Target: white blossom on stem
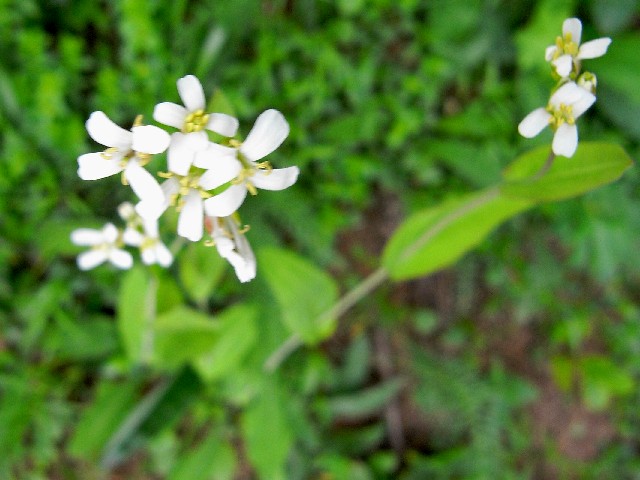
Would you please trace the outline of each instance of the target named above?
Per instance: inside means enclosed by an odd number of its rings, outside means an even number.
[[[127,226],[123,233],[122,238],[124,244],[131,246],[138,247],[140,251],[142,260],[146,265],[157,264],[163,267],[169,267],[173,260],[173,256],[169,250],[159,237],[158,224],[157,219],[144,219],[136,212],[133,205],[128,202],[125,202],[118,207],[118,211],[122,219],[126,221]]]
[[[107,261],[120,269],[127,269],[131,267],[133,262],[131,254],[121,248],[122,244],[120,233],[116,227],[112,224],[108,223],[100,230],[85,228],[76,229],[71,234],[71,242],[80,246],[90,246],[91,250],[81,253],[77,258],[78,267],[82,270],[89,270]]]
[[[87,130],[92,139],[108,148],[102,152],[84,154],[78,157],[78,176],[84,180],[96,180],[123,172],[123,181],[129,184],[139,198],[144,201],[152,202],[162,201],[163,196],[159,185],[153,176],[142,167],[149,162],[152,155],[160,153],[166,150],[170,141],[169,135],[163,130],[154,126],[144,126],[140,124],[141,117],[137,118],[131,130],[126,130],[120,127],[110,120],[104,112],[97,111],[92,113],[86,123]]]
[[[284,117],[279,111],[271,109],[264,112],[259,116],[244,142],[232,140],[226,154],[235,159],[240,168],[240,172],[227,189],[205,201],[205,208],[208,215],[214,217],[226,217],[232,215],[242,204],[248,192],[253,195],[257,194],[257,189],[274,190],[284,190],[295,183],[299,174],[299,170],[297,166],[279,169],[273,169],[268,161],[257,162],[280,146],[289,133],[289,126]]]
[[[168,167],[170,171],[180,175],[186,175],[195,157],[196,152],[207,148],[209,140],[206,130],[210,130],[226,137],[234,136],[238,127],[238,120],[230,115],[219,113],[205,113],[206,104],[204,92],[200,82],[194,75],[187,75],[177,81],[178,92],[185,106],[169,102],[163,102],[156,105],[153,115],[154,119],[160,123],[179,129],[180,131],[173,134],[168,154]]]
[[[213,243],[221,257],[227,260],[232,266],[239,280],[243,283],[252,280],[256,275],[256,259],[248,241],[244,234],[247,228],[241,228],[237,219],[232,216],[222,218],[212,217],[206,217],[205,222],[210,233]]]
[[[555,45],[547,47],[545,54],[546,60],[552,64],[560,78],[568,78],[573,71],[577,76],[580,70],[580,61],[586,59],[591,59],[599,57],[605,54],[611,42],[611,38],[605,37],[596,39],[580,44],[582,31],[582,25],[579,19],[575,18],[570,18],[563,21],[562,36],[557,37]],[[571,78],[575,79],[575,75]]]
[[[595,102],[596,98],[592,93],[572,82],[564,84],[552,95],[546,108],[541,107],[528,114],[520,123],[518,127],[520,134],[527,138],[532,138],[542,131],[549,124],[555,133],[552,144],[553,154],[569,157],[574,155],[578,142],[578,133],[575,121]]]

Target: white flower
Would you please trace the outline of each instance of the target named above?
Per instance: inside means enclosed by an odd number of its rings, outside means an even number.
[[[279,111],[271,109],[262,113],[257,119],[252,129],[243,143],[231,140],[232,147],[226,147],[224,155],[234,158],[241,168],[239,175],[226,190],[205,201],[205,207],[207,215],[215,217],[227,217],[237,210],[245,199],[248,192],[255,196],[257,192],[256,188],[268,190],[282,190],[292,185],[296,182],[300,170],[296,166],[280,169],[272,169],[270,162],[257,162],[272,152],[282,143],[289,133],[289,125]]]
[[[205,129],[218,133],[226,137],[234,136],[238,127],[237,119],[229,115],[218,113],[205,113],[206,104],[204,92],[201,84],[195,76],[188,75],[178,80],[177,87],[184,106],[169,102],[164,102],[156,105],[153,115],[154,119],[160,123],[180,129],[182,133],[173,133],[168,154],[168,167],[170,171],[180,175],[186,175],[193,161],[196,152],[207,148],[208,138]]]
[[[141,117],[137,118],[131,130],[125,130],[114,123],[101,110],[92,113],[86,123],[87,130],[92,139],[108,148],[104,152],[90,153],[82,155],[78,158],[79,169],[77,174],[84,180],[96,180],[124,172],[124,177],[139,198],[150,202],[163,200],[162,192],[158,183],[152,175],[143,168],[153,154],[161,153],[167,149],[170,141],[169,135],[163,130],[154,126],[145,126],[139,125]]]
[[[247,282],[256,277],[256,261],[255,256],[244,234],[235,218],[231,217],[218,218],[212,217],[207,217],[206,222],[212,238],[220,256],[224,258],[232,265],[237,276],[241,283]]]
[[[119,269],[127,269],[132,266],[133,260],[130,253],[120,248],[120,235],[118,230],[113,224],[109,223],[100,230],[85,228],[76,229],[71,234],[71,241],[76,245],[93,247],[88,251],[83,253],[78,256],[77,261],[78,267],[82,270],[89,270],[101,264],[107,260]]]
[[[197,153],[194,162],[194,166],[206,170],[202,171],[192,171],[185,175],[180,175],[170,172],[165,175],[167,179],[161,186],[164,198],[160,205],[141,201],[135,208],[143,218],[156,218],[164,212],[169,206],[174,205],[180,212],[177,231],[179,235],[193,241],[199,241],[203,234],[203,221],[204,213],[203,200],[213,196],[209,191],[221,186],[237,177],[241,170],[241,166],[233,156],[228,155],[229,149],[216,144],[210,143],[207,149]]]
[[[163,267],[167,267],[171,265],[173,258],[172,254],[159,237],[157,220],[153,219],[141,219],[144,232],[141,232],[132,225],[128,226],[123,233],[123,240],[125,244],[139,248],[143,263],[150,265],[156,263]]]
[[[568,77],[573,71],[577,74],[580,70],[579,66],[580,60],[597,58],[605,54],[612,39],[605,37],[593,40],[580,45],[582,29],[582,25],[579,19],[575,18],[570,18],[563,21],[562,37],[557,37],[556,44],[548,47],[545,52],[545,59],[553,64],[558,75],[562,78]]]
[[[574,155],[578,142],[578,131],[574,121],[579,117],[595,102],[596,98],[592,93],[580,87],[573,82],[568,82],[563,85],[552,95],[546,108],[538,108],[527,115],[520,123],[518,127],[520,134],[527,138],[531,138],[537,135],[549,124],[555,132],[552,145],[553,154],[569,157]]]

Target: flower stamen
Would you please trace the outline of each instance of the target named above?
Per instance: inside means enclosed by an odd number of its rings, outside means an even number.
[[[209,120],[209,114],[207,114],[201,109],[190,113],[186,116],[182,130],[183,133],[188,133],[197,132],[205,129],[207,124]]]

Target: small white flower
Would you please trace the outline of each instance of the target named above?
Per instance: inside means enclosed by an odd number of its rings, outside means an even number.
[[[240,207],[248,192],[255,196],[257,189],[274,190],[284,190],[295,183],[299,174],[299,170],[297,166],[273,170],[269,162],[257,162],[261,159],[271,153],[280,146],[289,133],[289,126],[284,117],[279,111],[271,109],[264,112],[259,116],[244,142],[231,141],[231,147],[227,147],[225,155],[235,158],[240,168],[240,173],[226,190],[205,201],[205,207],[207,215],[215,217],[226,217],[232,214]]]
[[[86,123],[87,130],[92,139],[108,148],[103,152],[90,153],[82,155],[78,158],[78,176],[84,180],[96,180],[124,172],[124,177],[139,198],[151,202],[155,201],[161,202],[163,197],[159,184],[152,175],[143,168],[153,154],[161,153],[167,149],[170,141],[169,135],[163,130],[154,126],[145,126],[139,125],[141,117],[137,118],[131,130],[125,130],[114,123],[101,110],[92,113]]]
[[[165,268],[171,265],[173,258],[172,254],[162,241],[159,236],[157,220],[153,219],[150,220],[139,218],[143,227],[143,232],[140,232],[133,224],[128,226],[123,233],[123,240],[125,244],[139,248],[143,263],[150,265],[156,263]]]
[[[547,47],[545,53],[545,57],[554,67],[558,75],[562,78],[567,78],[573,72],[575,66],[575,74],[579,72],[580,61],[586,59],[591,59],[599,57],[605,54],[610,43],[611,39],[607,37],[592,40],[580,45],[582,29],[582,25],[579,19],[575,18],[569,18],[564,21],[562,31],[563,33],[561,37],[557,37],[555,45]]]
[[[596,98],[592,93],[580,87],[573,82],[568,82],[563,85],[552,95],[546,108],[538,108],[527,115],[520,123],[518,127],[520,134],[527,138],[531,138],[537,135],[549,124],[555,132],[552,145],[553,154],[569,157],[574,155],[578,142],[578,131],[574,121],[580,116],[595,102]]]
[[[81,246],[88,246],[93,247],[88,251],[83,253],[78,256],[77,261],[78,267],[82,270],[89,270],[101,264],[107,260],[119,269],[127,269],[132,266],[133,260],[130,253],[120,248],[120,234],[117,228],[113,224],[109,223],[100,230],[85,228],[76,229],[71,234],[71,241],[75,244]]]
[[[237,277],[243,283],[252,280],[256,275],[256,258],[244,234],[235,218],[231,217],[218,218],[212,217],[207,217],[206,222],[213,241],[221,257],[225,258],[233,267]]]
[[[201,84],[195,76],[188,75],[178,80],[177,87],[184,106],[169,102],[164,102],[156,105],[153,115],[154,119],[161,123],[181,130],[181,133],[173,133],[168,155],[168,167],[170,171],[180,175],[186,175],[194,159],[195,153],[206,148],[209,140],[205,129],[218,133],[226,137],[234,136],[238,127],[237,119],[229,115],[218,113],[205,113],[206,104],[204,92]]]

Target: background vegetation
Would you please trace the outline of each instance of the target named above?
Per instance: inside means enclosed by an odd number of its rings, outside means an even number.
[[[597,104],[580,122],[580,138],[618,141],[636,159],[640,140],[639,35],[640,8],[635,0],[430,0],[236,0],[232,2],[172,0],[1,0],[0,5],[0,446],[0,477],[22,479],[248,479],[640,478],[640,308],[640,201],[638,168],[631,168],[620,181],[578,199],[540,207],[506,224],[455,267],[424,279],[385,286],[342,319],[335,335],[315,347],[300,348],[272,374],[263,369],[264,362],[289,335],[277,303],[265,284],[263,262],[253,283],[243,286],[210,249],[191,245],[169,271],[135,269],[124,274],[107,266],[80,273],[68,232],[114,219],[117,204],[130,198],[114,179],[85,183],[76,176],[76,156],[95,149],[83,127],[91,111],[102,110],[123,126],[141,112],[149,122],[156,102],[177,99],[175,80],[191,72],[200,77],[207,93],[221,87],[246,130],[265,108],[279,108],[291,124],[291,135],[273,157],[275,166],[299,165],[302,173],[296,186],[277,194],[264,193],[242,209],[250,240],[266,264],[270,246],[286,246],[329,270],[345,291],[377,266],[383,244],[408,212],[497,181],[502,168],[523,150],[550,142],[549,132],[532,141],[518,137],[516,125],[525,114],[546,101],[552,82],[542,53],[559,33],[563,19],[576,15],[584,21],[584,38],[613,37],[608,55],[588,63],[599,79]],[[133,341],[150,289],[157,289],[162,326],[155,328],[154,351],[139,350]],[[217,334],[223,339],[213,352],[197,351],[214,314]]]

